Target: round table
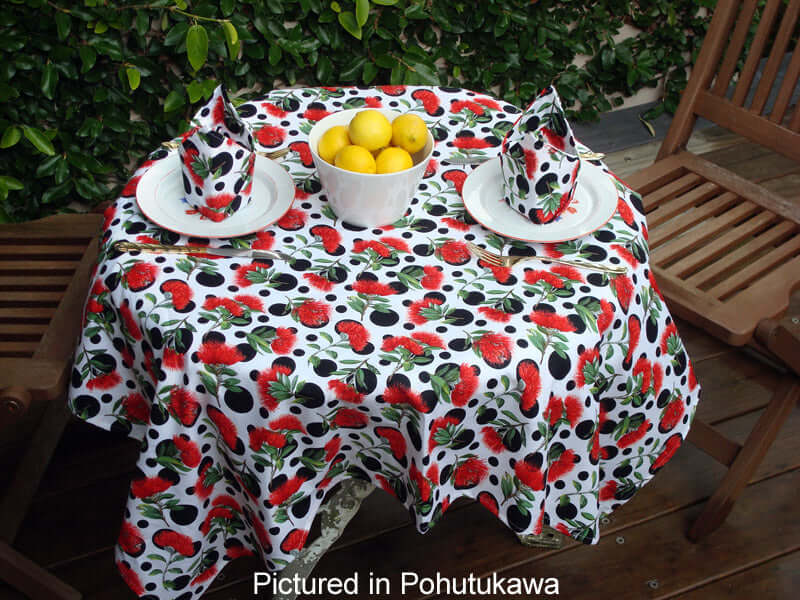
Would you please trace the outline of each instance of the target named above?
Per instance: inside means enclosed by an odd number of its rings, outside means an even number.
[[[188,240],[148,222],[138,210],[134,193],[141,175],[168,152],[159,149],[140,167],[106,215],[100,259],[86,305],[84,330],[76,352],[69,403],[75,415],[101,427],[127,433],[143,443],[116,552],[118,568],[133,591],[150,598],[198,597],[228,560],[259,553],[270,570],[283,569],[304,545],[310,525],[329,489],[352,477],[374,483],[411,509],[420,533],[430,528],[459,496],[475,498],[518,534],[537,534],[545,524],[586,543],[597,543],[599,518],[625,503],[671,458],[687,434],[700,392],[686,353],[648,267],[647,229],[639,197],[611,174],[618,197],[618,212],[605,226],[582,239],[549,245],[504,240],[470,220],[459,193],[471,168],[448,163],[454,157],[494,156],[521,109],[485,95],[455,88],[380,87],[279,90],[237,107],[263,150],[291,149],[283,163],[297,184],[294,206],[274,225],[254,235],[230,240]],[[316,121],[334,111],[361,106],[385,107],[422,116],[437,139],[434,154],[406,217],[379,230],[353,227],[336,219],[318,182],[305,136]],[[297,259],[293,262],[171,255],[120,254],[110,247],[115,240],[280,249]],[[464,241],[473,241],[502,253],[524,253],[628,265],[628,274],[617,276],[530,261],[511,270],[480,265],[467,251]]]

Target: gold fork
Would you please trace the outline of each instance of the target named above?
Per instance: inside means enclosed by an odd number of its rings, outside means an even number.
[[[480,247],[468,241],[466,244],[470,252],[475,256],[481,260],[492,266],[505,267],[512,267],[517,264],[524,261],[533,260],[562,264],[579,268],[583,268],[611,274],[623,274],[627,273],[627,269],[624,265],[616,266],[564,259],[539,256],[503,256]]]
[[[276,151],[271,152],[255,151],[257,155],[273,160],[281,157],[287,154],[291,150],[287,147]],[[180,147],[180,143],[174,140],[162,142],[162,146],[166,148],[171,150],[175,150]]]

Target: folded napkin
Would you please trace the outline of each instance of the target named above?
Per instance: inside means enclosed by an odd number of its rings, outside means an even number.
[[[194,211],[216,222],[226,219],[251,202],[252,181],[255,157],[252,135],[228,98],[223,86],[218,86],[209,102],[198,111],[192,120],[192,128],[183,136],[179,152],[181,160],[186,199]]]
[[[558,217],[568,206],[573,196],[580,166],[580,161],[573,134],[565,116],[555,89],[551,86],[543,90],[534,101],[530,104],[504,138],[500,156],[503,176],[504,200],[509,206],[531,221],[537,224],[549,223]]]

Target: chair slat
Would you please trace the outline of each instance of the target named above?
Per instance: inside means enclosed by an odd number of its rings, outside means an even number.
[[[74,240],[86,243],[98,235],[104,216],[97,214],[62,214],[35,221],[28,222],[21,226],[17,224],[0,224],[0,239],[7,240],[24,240],[27,244],[34,240],[40,243],[42,239],[56,243],[64,243],[64,240]]]
[[[766,254],[759,257],[757,261],[736,272],[720,283],[707,290],[710,295],[719,299],[724,300],[733,293],[744,288],[788,259],[793,258],[800,250],[800,236],[796,236]],[[795,273],[795,280],[799,277],[800,273]]]
[[[10,244],[6,244],[0,243],[0,259],[5,260],[16,257],[23,257],[27,258],[32,256],[41,257],[66,257],[78,259],[82,256],[88,242],[87,240],[80,243],[68,244],[42,244],[34,243],[26,244],[22,243]]]
[[[0,272],[5,274],[23,272],[66,272],[70,273],[74,271],[78,264],[78,260],[54,260],[54,259],[38,261],[32,260],[16,260],[0,259]]]
[[[739,267],[766,249],[782,242],[796,230],[796,226],[792,222],[782,221],[775,226],[750,239],[733,250],[727,252],[716,261],[686,279],[686,283],[699,287],[703,287],[713,280],[724,275],[728,271]]]
[[[43,289],[64,289],[70,283],[71,275],[66,275],[62,274],[50,276],[42,275],[38,273],[31,275],[20,273],[13,275],[5,276],[0,273],[0,293],[10,290]]]
[[[32,291],[17,291],[3,291],[0,295],[0,305],[16,304],[24,306],[34,304],[39,304],[46,303],[56,306],[63,296],[63,292],[58,290]]]
[[[716,217],[708,220],[692,231],[692,241],[682,240],[670,240],[652,251],[651,258],[657,265],[664,265],[676,259],[689,253],[723,231],[757,213],[760,209],[755,204],[745,201]]]
[[[650,229],[649,245],[653,249],[663,242],[673,238],[708,218],[718,215],[732,206],[737,201],[737,196],[731,192],[725,192],[693,210],[687,211],[659,227]]]
[[[716,76],[711,92],[715,95],[720,96],[725,96],[728,90],[730,82],[735,70],[750,28],[752,19],[757,5],[757,0],[748,0],[744,2],[738,17],[735,28],[724,54],[724,58]]]
[[[709,264],[743,243],[752,236],[758,234],[778,222],[779,218],[770,212],[760,212],[751,218],[739,224],[735,227],[730,227],[723,233],[719,232],[703,239],[697,239],[697,235],[692,235],[691,245],[693,252],[682,257],[680,261],[670,267],[670,271],[678,277],[682,278],[696,271],[703,266]]]
[[[703,182],[703,178],[695,173],[688,173],[680,177],[649,194],[643,196],[642,201],[645,212],[648,212],[663,202],[671,199],[692,189]]]
[[[737,106],[742,106],[748,94],[767,42],[770,38],[775,18],[783,0],[768,0],[763,12],[755,35],[750,46],[748,56],[742,69],[732,99],[732,103]]]
[[[735,307],[738,313],[751,315],[762,318],[776,317],[784,313],[789,303],[790,294],[800,283],[800,255],[784,262],[770,273],[764,276],[748,288],[744,290],[725,303],[731,307]]]
[[[39,342],[37,341],[0,341],[0,357],[23,357],[32,356],[38,346]]]
[[[44,333],[47,327],[46,323],[29,324],[19,323],[0,323],[0,339],[10,339],[10,340],[26,338],[34,338],[39,339]]]
[[[0,307],[0,321],[6,320],[10,320],[18,322],[35,322],[45,320],[49,320],[55,312],[56,308],[44,307],[27,307],[19,308],[15,307],[9,308]]]
[[[626,182],[641,195],[646,195],[655,190],[673,181],[686,173],[686,170],[677,157],[668,157],[635,173],[627,178]]]
[[[754,114],[762,114],[774,84],[776,77],[792,35],[800,9],[800,0],[791,0],[785,12],[765,66],[757,87],[750,109]]]
[[[647,220],[649,228],[654,229],[673,217],[719,194],[721,190],[719,186],[712,182],[706,182],[692,190],[660,205],[647,214]]]
[[[795,47],[789,66],[786,72],[771,112],[769,116],[769,120],[775,123],[781,123],[783,120],[800,76],[800,44]]]

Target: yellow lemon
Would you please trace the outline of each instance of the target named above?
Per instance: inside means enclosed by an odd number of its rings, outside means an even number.
[[[401,148],[412,154],[419,151],[424,147],[427,140],[427,127],[425,123],[419,116],[412,114],[405,114],[396,118],[392,123],[392,141],[393,145]]]
[[[413,162],[409,153],[404,149],[396,147],[390,147],[381,151],[376,161],[377,174],[398,172],[413,167]]]
[[[317,150],[320,157],[328,163],[333,164],[337,153],[344,147],[350,144],[347,127],[343,126],[334,126],[326,131],[320,139]]]
[[[376,163],[371,153],[363,147],[354,145],[347,145],[338,151],[335,158],[335,166],[347,170],[362,173],[368,173],[372,174],[376,173]]]
[[[349,125],[349,136],[352,143],[362,147],[370,151],[376,150],[385,146],[389,145],[392,137],[392,125],[384,115],[376,110],[367,110],[357,113],[353,118]]]

